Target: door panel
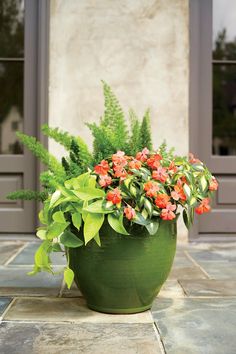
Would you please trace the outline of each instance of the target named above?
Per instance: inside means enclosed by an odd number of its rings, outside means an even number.
[[[190,84],[190,149],[198,155],[206,164],[219,181],[219,189],[212,204],[212,212],[197,218],[197,226],[191,234],[191,238],[201,237],[201,239],[210,235],[214,238],[224,236],[228,239],[232,236],[236,236],[236,41],[236,25],[234,20],[232,23],[232,13],[236,13],[236,3],[229,0],[198,0],[190,2],[190,17],[191,21],[190,38],[191,43]],[[224,26],[229,33],[225,37]]]
[[[34,202],[24,201],[10,201],[5,198],[7,194],[20,188],[27,189],[35,189],[36,185],[35,181],[36,177],[36,163],[34,158],[30,152],[26,151],[17,140],[15,133],[19,130],[31,135],[35,135],[36,131],[36,78],[37,72],[36,68],[37,18],[37,1],[25,0],[16,0],[12,1],[4,0],[0,5],[5,10],[0,12],[2,17],[0,23],[4,24],[5,31],[3,36],[0,36],[0,79],[1,85],[0,98],[0,102],[3,102],[2,111],[0,107],[0,232],[18,233],[33,233],[35,228],[35,218],[36,206]],[[10,22],[9,28],[5,25]]]

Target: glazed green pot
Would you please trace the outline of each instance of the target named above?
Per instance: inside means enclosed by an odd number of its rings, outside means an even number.
[[[128,230],[130,234],[129,236],[122,235],[115,232],[105,220],[100,232],[101,244],[103,245],[99,248],[95,241],[90,241],[87,245],[79,248],[68,248],[70,266],[73,270],[75,274],[75,281],[87,301],[88,307],[94,310],[107,313],[135,313],[144,311],[150,308],[154,299],[157,295],[168,276],[171,269],[176,249],[176,221],[161,221],[159,228],[156,234],[151,236],[143,226],[138,225],[134,225]]]

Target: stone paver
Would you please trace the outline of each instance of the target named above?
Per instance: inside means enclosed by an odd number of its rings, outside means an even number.
[[[102,354],[152,354],[156,353],[177,354],[236,354],[236,338],[235,334],[236,318],[236,243],[218,244],[199,244],[179,245],[171,273],[154,303],[152,310],[140,314],[126,315],[112,315],[99,313],[88,309],[82,295],[75,285],[69,290],[62,284],[63,275],[51,276],[48,272],[29,277],[26,272],[31,271],[34,259],[33,255],[40,243],[34,242],[5,241],[0,243],[0,354],[63,354],[91,353]],[[56,270],[62,269],[66,259],[59,253],[52,257]]]
[[[161,353],[159,345],[153,329],[153,325],[149,323],[141,324],[134,323],[130,324],[124,323],[109,325],[111,324],[88,324],[84,323],[79,325],[71,324],[42,324],[10,323],[3,322],[0,326],[0,354],[76,354],[80,353],[87,354],[152,354],[157,354]]]
[[[19,266],[26,265],[33,265],[34,263],[34,254],[37,249],[40,245],[40,242],[30,242],[19,255],[17,255],[9,265],[14,265],[12,266],[21,265]],[[58,253],[53,253],[51,257],[52,263],[54,265],[65,265],[66,263],[66,259],[62,252],[56,252]]]
[[[0,298],[0,318],[4,312],[5,311],[7,307],[10,303],[12,300],[11,298]]]
[[[20,248],[24,246],[24,243],[22,242],[10,242],[5,241],[7,242],[1,242],[0,247],[0,265],[2,265],[9,260],[10,256],[11,257],[18,252]]]
[[[185,294],[188,296],[200,296],[198,297],[205,296],[236,296],[236,281],[234,280],[219,280],[213,279],[191,280],[181,280],[180,278],[179,282],[184,290]]]
[[[236,299],[214,298],[203,299],[197,298],[185,298],[181,299],[156,299],[152,310],[154,319],[158,327],[167,353],[170,354],[231,354],[236,353],[236,342],[235,338],[236,318]]]
[[[81,298],[20,298],[15,300],[15,301],[3,319],[8,320],[14,320],[33,321],[62,322],[66,321],[71,322],[76,322],[83,323],[81,322],[98,323],[152,323],[152,317],[149,310],[139,314],[123,315],[112,315],[95,312],[87,308],[85,300]]]

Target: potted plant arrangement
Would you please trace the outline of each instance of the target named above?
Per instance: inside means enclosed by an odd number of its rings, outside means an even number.
[[[27,147],[49,168],[40,175],[43,192],[23,190],[12,193],[7,197],[14,199],[36,199],[43,202],[43,207],[39,214],[39,219],[42,225],[37,229],[37,236],[43,241],[35,254],[35,264],[31,275],[41,271],[54,272],[50,256],[51,252],[66,252],[67,266],[63,269],[65,282],[70,289],[73,279],[84,296],[90,309],[111,313],[131,313],[144,311],[150,308],[154,299],[167,278],[171,268],[176,250],[177,220],[181,212],[187,228],[193,223],[195,212],[201,214],[210,211],[210,198],[217,187],[217,181],[204,164],[192,155],[188,157],[175,156],[173,149],[169,150],[163,142],[158,149],[153,149],[149,119],[149,110],[145,114],[143,119],[140,123],[134,112],[130,111],[131,128],[129,132],[122,109],[107,83],[103,82],[105,102],[105,112],[99,124],[87,124],[94,137],[93,154],[90,153],[86,144],[80,137],[75,137],[56,128],[51,128],[46,125],[42,127],[42,132],[64,146],[68,153],[60,162],[53,156],[33,137],[17,132],[18,138]]]

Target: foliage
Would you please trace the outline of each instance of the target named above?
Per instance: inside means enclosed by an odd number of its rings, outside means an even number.
[[[127,235],[131,224],[137,224],[147,229],[150,235],[156,234],[161,220],[176,220],[181,210],[187,228],[192,224],[194,217],[194,211],[199,214],[210,211],[210,197],[217,188],[217,182],[205,165],[191,154],[189,158],[176,156],[173,149],[168,150],[165,141],[160,145],[159,149],[152,151],[152,147],[149,110],[145,114],[141,123],[134,112],[130,111],[131,131],[129,135],[123,112],[116,98],[107,84],[103,82],[103,87],[105,99],[105,111],[99,125],[95,124],[88,124],[94,137],[94,153],[92,157],[84,141],[56,128],[42,127],[43,132],[65,147],[68,152],[67,156],[63,157],[61,163],[44,148],[34,137],[30,137],[22,133],[18,133],[19,139],[48,167],[48,171],[44,171],[40,176],[41,183],[44,188],[43,192],[38,194],[31,191],[19,191],[9,196],[11,198],[31,199],[34,197],[44,201],[39,217],[42,226],[37,229],[37,236],[43,241],[35,255],[35,265],[32,274],[42,271],[54,273],[50,257],[52,252],[62,251],[67,252],[67,248],[83,247],[92,242],[101,247],[99,232],[105,220],[119,234]],[[70,262],[67,254],[67,266],[63,269],[65,281],[70,288],[74,275],[70,267]]]
[[[48,196],[47,192],[43,191],[44,192],[39,192],[31,190],[19,190],[8,194],[8,199],[11,200],[15,200],[19,199],[24,200],[33,200],[42,201],[46,200]]]

